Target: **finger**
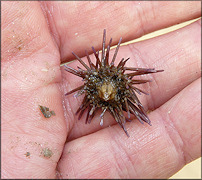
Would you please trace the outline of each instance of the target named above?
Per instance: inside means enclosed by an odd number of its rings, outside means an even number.
[[[2,91],[2,119],[1,123],[2,137],[2,178],[54,178],[56,165],[61,155],[66,136],[67,131],[64,119],[61,96],[58,83],[61,81],[60,66],[60,60],[58,52],[51,38],[47,25],[40,7],[37,2],[19,2],[2,2],[2,54],[1,69]],[[39,105],[45,106],[54,111],[57,115],[50,118],[45,118],[39,108]]]
[[[67,143],[60,161],[58,165],[58,169],[62,178],[117,178],[115,179],[126,178],[167,179],[189,162],[199,157],[200,157],[201,137],[201,123],[200,119],[201,105],[201,90],[200,86],[201,78],[192,83],[169,101],[155,111],[150,113],[150,117],[153,123],[153,126],[141,126],[134,121],[127,124],[127,125],[130,130],[130,136],[129,138],[123,133],[119,131],[120,126],[116,125],[80,138]]]
[[[113,39],[112,45],[117,44],[121,35],[125,41],[131,40],[153,31],[173,25],[181,22],[200,17],[201,13],[201,3],[197,2],[183,1],[183,2],[149,1],[142,2],[137,1],[125,2],[83,2],[56,2],[52,1],[50,2],[42,2],[42,7],[49,23],[50,29],[57,44],[60,49],[62,62],[69,61],[74,58],[71,53],[73,51],[78,51],[78,55],[81,57],[85,56],[84,51],[85,49],[90,50],[93,43],[95,49],[101,49],[100,42],[102,38],[100,36],[105,28]]]
[[[120,59],[130,57],[130,59],[125,66],[134,67],[142,67],[159,69],[163,69],[164,72],[146,75],[143,79],[149,79],[153,81],[143,85],[136,85],[141,89],[150,94],[148,96],[143,94],[138,96],[146,110],[153,110],[157,108],[167,101],[184,88],[201,76],[200,71],[201,66],[200,61],[201,47],[200,43],[201,29],[198,21],[188,26],[168,34],[130,45],[120,47],[115,63],[118,63]],[[100,112],[97,113],[90,124],[85,124],[85,120],[87,113],[86,111],[80,120],[72,121],[79,118],[75,114],[82,102],[82,97],[74,98],[73,95],[65,96],[66,105],[68,110],[67,113],[71,115],[69,120],[71,129],[71,133],[69,137],[69,140],[91,133],[116,123],[109,113],[105,113],[103,127],[99,126],[100,120]],[[63,94],[65,94],[69,91],[83,84],[80,78],[67,72],[62,71],[63,75],[63,84],[64,90]],[[74,68],[80,63],[76,61],[68,65]],[[110,57],[112,57],[114,51],[112,50]]]

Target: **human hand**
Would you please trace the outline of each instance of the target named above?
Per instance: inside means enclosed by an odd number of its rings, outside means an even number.
[[[80,57],[85,56],[85,50],[90,51],[92,45],[96,50],[101,49],[102,35],[103,29],[107,29],[107,43],[112,36],[112,44],[116,45],[120,37],[125,41],[131,40],[153,31],[194,18],[200,17],[201,9],[201,2],[81,2],[2,2],[2,72],[1,76],[2,84],[2,178],[136,178],[168,178],[188,163],[200,156],[201,138],[201,91],[200,87],[201,77],[201,55],[201,30],[200,21],[168,34],[144,41],[120,47],[116,60],[117,63],[121,58],[131,57],[126,66],[137,67],[147,67],[165,70],[163,72],[146,76],[153,81],[142,86],[145,91],[149,92],[149,96],[144,95],[138,96],[146,109],[151,111],[148,115],[153,126],[143,125],[135,119],[125,125],[130,137],[129,139],[124,132],[109,114],[105,114],[103,127],[100,126],[100,113],[96,114],[90,125],[85,123],[85,113],[80,121],[75,113],[81,103],[82,97],[75,99],[72,95],[64,96],[65,93],[81,84],[81,79],[74,76],[60,68],[61,63],[73,59],[72,50]],[[41,114],[38,105],[44,105],[55,111],[56,115],[48,119]],[[76,61],[69,65],[75,67],[80,63]],[[110,50],[112,55],[114,50]]]

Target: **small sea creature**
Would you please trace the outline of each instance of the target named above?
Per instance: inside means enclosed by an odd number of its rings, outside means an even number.
[[[144,121],[150,125],[152,125],[142,105],[138,99],[136,93],[141,94],[149,94],[133,85],[136,85],[146,83],[152,80],[141,80],[133,79],[133,77],[146,74],[153,73],[161,72],[164,70],[156,70],[153,68],[144,68],[124,67],[129,58],[125,59],[123,57],[116,67],[114,64],[121,42],[122,38],[121,37],[117,46],[113,58],[109,64],[109,56],[110,48],[112,41],[112,37],[110,40],[105,53],[106,30],[104,30],[103,37],[102,49],[101,58],[99,55],[99,50],[97,53],[94,47],[92,47],[93,52],[96,58],[96,64],[93,64],[91,60],[87,51],[86,50],[86,55],[88,60],[89,66],[85,65],[87,64],[73,52],[72,52],[78,61],[82,64],[85,69],[78,67],[78,70],[65,65],[64,64],[65,70],[79,77],[83,78],[84,84],[76,88],[65,94],[68,95],[77,91],[79,91],[74,95],[77,97],[83,94],[85,94],[84,98],[81,105],[75,113],[79,115],[78,119],[80,119],[85,110],[87,110],[86,123],[90,123],[96,112],[100,107],[102,109],[100,125],[103,126],[104,113],[107,111],[112,115],[118,124],[122,127],[128,137],[129,135],[125,127],[126,121],[129,121],[131,114],[135,115],[142,124]],[[127,116],[126,118],[123,111],[127,112]]]
[[[40,106],[39,104],[39,107],[44,116],[44,117],[49,118],[53,115],[55,116],[56,115],[54,111],[49,111],[49,108],[48,108],[44,106]]]

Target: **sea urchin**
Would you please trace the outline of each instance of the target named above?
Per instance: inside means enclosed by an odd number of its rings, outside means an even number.
[[[114,64],[121,42],[122,38],[120,38],[119,42],[116,48],[114,55],[110,64],[109,63],[109,56],[110,46],[112,42],[112,38],[111,38],[107,47],[106,54],[105,52],[106,30],[104,30],[103,37],[102,49],[101,60],[99,56],[99,50],[97,53],[93,46],[92,48],[93,52],[96,58],[96,64],[93,64],[86,50],[85,52],[89,63],[89,68],[73,51],[72,53],[80,63],[84,66],[85,70],[78,67],[78,70],[72,68],[66,65],[65,66],[65,70],[79,77],[83,78],[84,84],[76,88],[65,94],[68,95],[74,92],[79,91],[74,95],[77,97],[85,93],[85,96],[80,107],[78,109],[76,114],[80,113],[78,118],[79,120],[86,109],[87,109],[86,123],[90,123],[96,112],[100,107],[102,109],[100,125],[103,126],[103,119],[105,111],[109,111],[116,121],[123,129],[128,137],[129,135],[124,125],[127,119],[128,122],[131,114],[135,115],[142,124],[144,121],[150,125],[151,125],[150,120],[147,115],[142,105],[138,99],[136,92],[139,94],[143,93],[148,94],[137,87],[133,86],[137,84],[142,84],[151,81],[149,80],[136,80],[132,78],[135,76],[142,75],[152,73],[161,72],[164,70],[156,70],[153,68],[145,69],[147,68],[142,68],[124,67],[129,58],[125,59],[123,57],[116,67]],[[127,111],[127,117],[125,117],[123,111]],[[124,72],[128,70],[133,72],[126,73]]]

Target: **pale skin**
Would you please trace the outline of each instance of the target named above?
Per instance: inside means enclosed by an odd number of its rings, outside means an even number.
[[[150,32],[201,16],[201,3],[192,1],[188,2],[136,2],[55,2],[22,2],[2,2],[2,55],[1,59],[2,103],[2,160],[2,178],[161,178],[169,178],[188,163],[201,156],[201,71],[201,26],[199,20],[188,26],[165,35],[137,43],[120,47],[115,64],[122,58],[131,58],[127,63],[127,67],[142,67],[164,69],[164,72],[144,76],[152,81],[140,87],[151,95],[137,95],[147,111],[152,125],[143,125],[133,117],[133,121],[126,124],[126,128],[130,136],[129,138],[111,116],[106,112],[104,116],[103,127],[100,126],[100,110],[89,125],[84,123],[86,114],[79,120],[75,113],[81,102],[83,97],[76,98],[72,95],[64,96],[64,94],[82,84],[81,79],[65,71],[59,64],[73,59],[72,50],[80,57],[85,56],[85,49],[92,53],[91,46],[94,46],[96,50],[101,49],[103,28],[107,30],[107,43],[112,36],[114,46],[118,43],[120,36],[124,42],[132,40]],[[47,106],[57,114],[46,119],[39,109],[39,105]],[[75,68],[80,63],[76,61],[68,65]],[[115,50],[111,50],[112,55]],[[86,58],[82,59],[87,62]]]

